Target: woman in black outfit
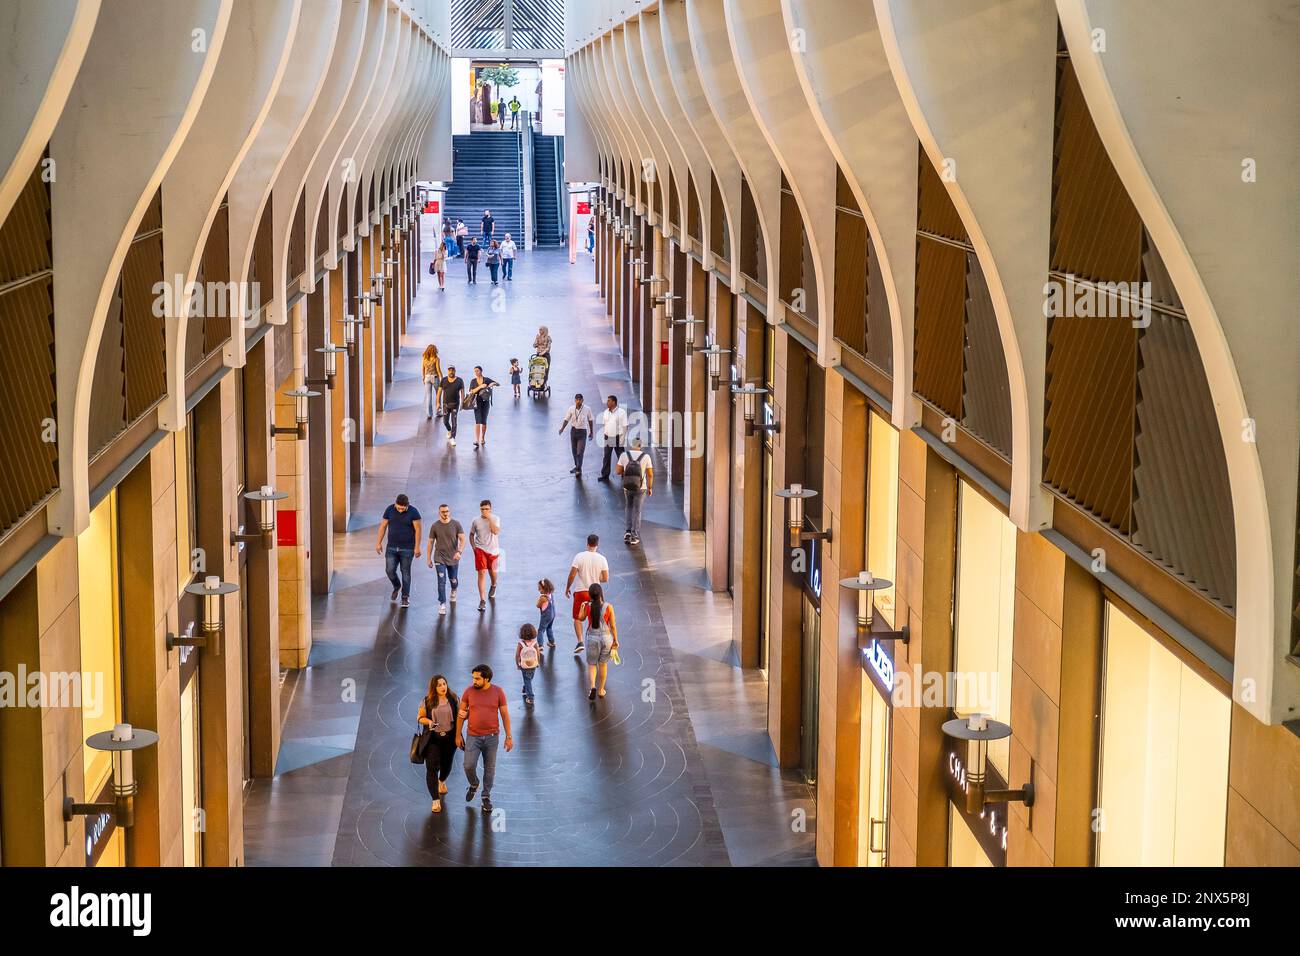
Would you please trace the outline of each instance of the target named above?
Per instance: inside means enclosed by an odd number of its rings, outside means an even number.
[[[447,792],[446,780],[450,772],[455,752],[455,724],[459,703],[457,695],[451,691],[445,677],[437,673],[430,681],[427,694],[422,700],[419,711],[419,724],[432,730],[429,741],[425,750],[426,784],[432,800],[431,810],[435,813],[441,812],[441,796]]]
[[[492,399],[490,389],[497,387],[499,383],[492,379],[484,377],[482,367],[476,365],[473,378],[469,383],[469,391],[466,398],[473,398],[473,405],[475,425],[475,448],[486,444],[486,427]]]

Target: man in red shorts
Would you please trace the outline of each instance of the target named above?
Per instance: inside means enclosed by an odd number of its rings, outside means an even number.
[[[582,623],[578,618],[580,609],[589,599],[588,589],[592,583],[606,583],[609,579],[609,568],[606,558],[597,551],[599,539],[595,533],[587,536],[587,549],[575,555],[570,570],[565,595],[573,599],[572,614],[577,643],[573,653],[580,656],[585,649],[582,633]]]
[[[499,540],[500,524],[499,519],[493,514],[491,501],[485,498],[480,504],[480,516],[472,521],[470,531],[470,541],[474,554],[480,598],[478,611],[485,611],[487,599],[494,598],[497,586],[497,568],[500,552]],[[491,582],[490,589],[484,589],[489,575]]]

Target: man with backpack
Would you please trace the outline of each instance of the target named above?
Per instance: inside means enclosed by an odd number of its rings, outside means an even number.
[[[652,494],[653,484],[653,468],[651,456],[643,450],[641,436],[634,436],[630,440],[628,449],[618,459],[616,471],[622,478],[622,485],[626,502],[626,523],[625,542],[633,546],[640,545],[640,529],[644,499]]]

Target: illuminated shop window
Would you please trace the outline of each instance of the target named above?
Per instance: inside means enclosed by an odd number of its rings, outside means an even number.
[[[876,577],[896,581],[899,437],[897,431],[883,418],[873,412],[869,416],[867,540],[867,568]],[[889,628],[895,628],[895,587],[874,592],[875,605]]]
[[[1106,605],[1106,638],[1097,850],[1097,863],[1107,866],[1222,866],[1224,850],[1231,707],[1229,698],[1206,681],[1113,604]]]
[[[950,803],[948,808],[949,824],[949,851],[948,866],[953,867],[993,867],[994,863],[989,858],[954,805]]]

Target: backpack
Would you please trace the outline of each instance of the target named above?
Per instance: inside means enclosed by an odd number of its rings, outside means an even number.
[[[646,452],[642,452],[635,458],[629,457],[629,461],[625,464],[622,479],[622,486],[625,491],[640,492],[643,485],[643,473],[641,463],[645,457]]]
[[[539,653],[536,641],[522,643],[520,654],[520,666],[525,669],[531,669],[539,666]]]

